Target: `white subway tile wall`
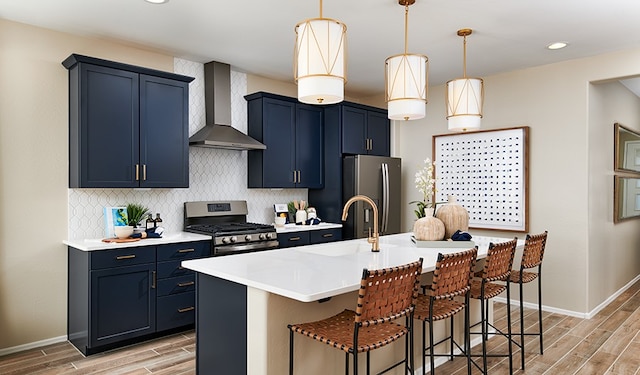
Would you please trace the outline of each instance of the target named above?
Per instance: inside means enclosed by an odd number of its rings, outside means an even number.
[[[247,188],[247,151],[242,151],[192,147],[189,149],[190,167],[190,187],[186,189],[69,189],[68,232],[68,239],[96,239],[105,237],[104,228],[103,207],[125,205],[129,203],[145,204],[154,214],[160,212],[167,234],[183,230],[184,202],[204,200],[246,200],[248,205],[248,221],[269,224],[273,222],[273,203],[286,203],[295,199],[307,199],[307,189],[285,189],[279,190]],[[205,124],[204,79],[204,64],[176,58],[173,63],[175,73],[196,77],[190,84],[190,105],[189,134],[193,134]],[[243,132],[247,133],[247,112],[245,99],[247,83],[246,74],[231,70],[231,101],[233,126]]]

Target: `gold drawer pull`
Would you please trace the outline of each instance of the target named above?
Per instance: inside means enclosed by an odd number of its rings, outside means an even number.
[[[116,260],[119,260],[132,259],[136,257],[136,255],[126,255],[122,256],[118,256],[117,255]]]
[[[194,308],[196,307],[190,306],[192,307],[183,308],[176,310],[180,313],[188,312],[196,309]]]
[[[178,283],[177,286],[182,287],[190,286],[195,284],[196,283],[192,281],[190,282]]]
[[[333,237],[333,234],[331,233],[326,233],[328,234],[323,234],[323,238],[328,238]]]
[[[186,253],[193,252],[196,250],[192,248],[189,249],[184,249],[178,250],[178,253]]]
[[[297,241],[301,239],[301,237],[293,237],[289,238],[289,241]]]

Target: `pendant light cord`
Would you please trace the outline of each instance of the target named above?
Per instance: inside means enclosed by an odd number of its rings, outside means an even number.
[[[408,15],[409,7],[408,3],[406,4],[405,5],[405,40],[404,51],[405,55],[408,54]]]
[[[463,47],[463,77],[466,78],[467,78],[466,69],[466,46],[467,42],[466,35],[464,36]]]
[[[319,11],[320,17],[318,18],[322,19],[323,17],[323,11],[322,13],[323,7],[323,0],[320,0],[319,3],[320,9]]]

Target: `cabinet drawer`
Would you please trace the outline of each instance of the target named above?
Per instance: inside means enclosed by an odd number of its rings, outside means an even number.
[[[165,296],[157,298],[157,330],[161,331],[186,325],[193,324],[195,321],[195,292],[189,292],[169,296]]]
[[[323,243],[328,242],[337,241],[342,239],[342,228],[330,228],[332,229],[314,230],[310,231],[310,244]]]
[[[96,250],[91,253],[91,269],[100,269],[148,263],[155,263],[156,253],[156,246],[146,246],[144,247],[126,248],[110,250]]]
[[[186,292],[190,292],[195,290],[195,275],[193,274],[165,279],[159,279],[157,282],[157,296],[163,296],[178,293]]]
[[[296,246],[301,246],[309,244],[309,231],[300,231],[302,232],[284,233],[280,233],[277,235],[279,243],[279,248],[284,248]]]
[[[157,260],[160,261],[193,259],[208,256],[210,256],[211,248],[211,241],[199,241],[197,242],[190,242],[161,245],[157,246]]]
[[[157,267],[157,275],[158,279],[161,279],[175,277],[193,274],[193,271],[182,267],[181,264],[182,260],[175,260],[177,261],[158,262]]]

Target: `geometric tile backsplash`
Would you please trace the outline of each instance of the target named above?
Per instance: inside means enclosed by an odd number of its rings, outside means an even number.
[[[166,232],[178,232],[183,230],[184,202],[203,200],[246,200],[248,207],[247,221],[271,224],[273,220],[273,203],[284,203],[296,199],[307,199],[308,193],[307,189],[247,189],[247,151],[242,151],[194,147],[189,148],[190,167],[190,181],[188,189],[68,189],[68,239],[96,239],[105,237],[103,225],[103,207],[125,205],[129,203],[137,203],[145,205],[155,214],[160,212]],[[196,78],[189,85],[190,104],[189,135],[193,134],[205,124],[204,79],[204,64],[176,58],[174,62],[174,72]],[[231,93],[232,125],[242,132],[247,133],[246,99],[246,74],[231,70]]]

